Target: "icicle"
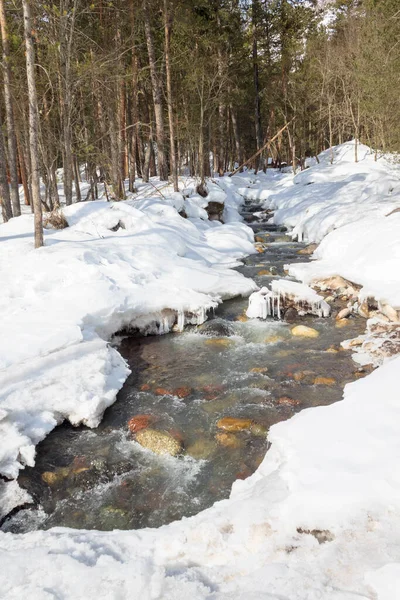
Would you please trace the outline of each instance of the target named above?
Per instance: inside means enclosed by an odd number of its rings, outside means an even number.
[[[183,331],[185,323],[185,315],[184,311],[180,310],[178,311],[177,326],[177,327],[179,331]]]

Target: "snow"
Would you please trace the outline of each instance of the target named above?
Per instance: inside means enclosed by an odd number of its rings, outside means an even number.
[[[376,163],[366,147],[359,146],[360,163],[353,163],[354,142],[334,149],[335,160],[331,166],[329,151],[320,156],[320,163],[293,177],[269,171],[266,175],[247,172],[218,180],[218,187],[226,193],[224,213],[232,213],[226,225],[207,222],[201,212],[184,221],[177,213],[181,198],[153,198],[144,189],[140,200],[112,205],[99,202],[74,206],[65,211],[72,227],[60,232],[46,232],[46,249],[32,252],[31,217],[25,216],[1,226],[2,328],[0,351],[3,366],[1,386],[0,425],[8,419],[10,435],[22,436],[14,445],[22,454],[1,459],[10,473],[19,468],[18,460],[33,461],[33,444],[63,417],[78,421],[101,416],[100,402],[108,402],[127,374],[119,356],[105,341],[118,329],[133,323],[140,328],[169,329],[178,314],[202,320],[206,309],[227,296],[254,291],[251,283],[229,269],[251,246],[252,237],[236,212],[241,197],[256,197],[264,208],[275,208],[274,221],[291,227],[293,237],[321,242],[311,263],[291,265],[291,273],[306,283],[336,274],[362,285],[361,293],[398,307],[400,286],[400,242],[399,213],[388,214],[400,206],[400,183],[397,167],[381,157]],[[17,535],[0,532],[0,599],[30,598],[177,600],[381,600],[394,600],[400,593],[400,479],[397,462],[400,451],[398,386],[399,356],[388,359],[366,378],[347,385],[341,403],[304,410],[288,420],[274,425],[269,432],[271,447],[257,471],[249,479],[235,481],[230,498],[195,516],[155,530],[100,532],[60,528]],[[80,368],[85,349],[95,364]],[[193,193],[193,205],[204,208]],[[120,222],[126,229],[109,230]],[[288,293],[279,282],[275,291]]]
[[[326,317],[330,315],[330,307],[328,303],[310,287],[304,284],[288,280],[279,279],[271,282],[271,291],[265,286],[259,290],[250,295],[248,308],[246,312],[247,317],[265,319],[271,316],[281,318],[282,314],[282,310],[285,306],[286,300],[290,300],[296,307],[300,313],[305,314],[309,313]]]
[[[145,333],[167,333],[175,324],[181,330],[186,323],[202,323],[206,318],[206,313],[224,299],[240,294],[247,295],[255,289],[255,283],[231,269],[244,256],[253,252],[253,232],[241,222],[215,226],[208,222],[181,218],[177,211],[184,202],[183,197],[173,193],[170,197],[147,197],[115,203],[101,201],[78,203],[63,209],[70,226],[61,231],[45,230],[45,248],[33,251],[33,215],[25,215],[0,226],[0,274],[2,283],[0,341],[0,474],[15,478],[21,467],[34,464],[35,445],[66,418],[75,425],[82,423],[92,427],[98,425],[104,411],[114,400],[129,372],[120,355],[106,344],[112,335],[125,327],[138,329]]]

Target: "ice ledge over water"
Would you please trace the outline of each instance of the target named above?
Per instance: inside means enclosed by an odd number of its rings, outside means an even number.
[[[295,307],[299,314],[312,314],[322,317],[328,317],[330,313],[330,307],[328,303],[310,287],[304,284],[288,280],[281,279],[272,281],[270,289],[264,286],[260,290],[253,293],[249,299],[249,304],[246,314],[249,318],[256,318],[265,319],[269,317],[273,317],[282,318],[285,310],[290,306]]]

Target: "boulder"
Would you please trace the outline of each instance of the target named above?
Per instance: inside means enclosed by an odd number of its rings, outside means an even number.
[[[140,431],[136,434],[135,439],[140,445],[158,455],[165,455],[176,456],[182,452],[182,443],[169,434],[168,433],[148,428]]]
[[[222,319],[214,319],[204,323],[197,328],[198,332],[203,335],[208,335],[214,337],[228,337],[234,335],[234,327],[228,322]]]
[[[291,333],[294,336],[299,337],[312,338],[316,338],[319,336],[319,332],[313,328],[302,325],[299,325],[292,328]]]

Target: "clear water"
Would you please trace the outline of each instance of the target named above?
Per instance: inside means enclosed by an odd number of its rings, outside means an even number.
[[[57,428],[39,445],[36,466],[23,471],[18,482],[29,491],[37,502],[32,509],[20,511],[3,524],[2,530],[18,532],[61,526],[103,530],[154,527],[194,514],[228,496],[234,479],[247,477],[258,467],[268,448],[267,437],[245,432],[234,434],[235,447],[222,446],[216,439],[218,419],[225,416],[248,418],[266,428],[306,407],[326,405],[341,399],[344,385],[360,374],[347,351],[327,352],[333,346],[337,351],[341,341],[360,334],[366,323],[362,318],[349,319],[345,327],[337,328],[334,318],[299,318],[298,322],[316,328],[320,334],[316,339],[296,338],[289,333],[293,324],[275,321],[241,321],[248,299],[237,298],[226,302],[215,313],[215,323],[229,327],[231,336],[217,338],[203,334],[197,329],[156,337],[124,337],[119,344],[119,350],[131,366],[132,372],[113,406],[106,411],[102,424],[95,430],[65,424]],[[284,276],[284,264],[308,259],[296,253],[303,245],[291,242],[284,233],[262,223],[252,222],[255,232],[271,244],[265,252],[247,258],[239,270],[262,285],[276,277]],[[184,442],[185,454],[178,458],[156,456],[136,443],[127,426],[129,419],[138,414],[151,414],[154,419],[154,428],[170,432]],[[317,376],[334,378],[334,385],[314,385]],[[191,393],[181,400],[173,393],[181,387],[189,387]],[[255,207],[249,206],[246,212],[248,221]],[[275,275],[259,274],[267,269]]]

